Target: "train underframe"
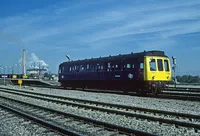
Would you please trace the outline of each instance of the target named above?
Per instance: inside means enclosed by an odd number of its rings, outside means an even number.
[[[78,88],[87,89],[94,89],[111,90],[121,90],[125,92],[125,93],[130,92],[135,92],[141,95],[144,95],[148,93],[151,93],[155,95],[159,94],[165,87],[165,83],[161,81],[146,81],[138,80],[134,81],[130,80],[126,81],[116,80],[66,80],[64,81],[60,81],[61,85],[66,88],[69,87],[73,88],[74,89]]]

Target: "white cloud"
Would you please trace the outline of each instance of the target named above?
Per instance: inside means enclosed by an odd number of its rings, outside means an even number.
[[[29,68],[40,68],[38,67],[48,69],[48,65],[49,66],[44,60],[40,59],[39,58],[35,53],[31,53],[29,57],[29,55],[25,58],[27,58],[26,62],[26,66]],[[18,63],[21,64],[22,64],[22,59],[23,58],[19,59]]]
[[[188,10],[180,11],[175,13],[171,12],[161,13],[146,15],[143,16],[143,18],[135,19],[129,22],[125,25],[124,24],[120,27],[112,28],[101,33],[97,32],[93,33],[82,38],[83,41],[87,43],[88,42],[93,42],[107,39],[120,37],[130,35],[143,34],[155,32],[164,31],[174,30],[177,32],[173,34],[175,35],[179,35],[179,30],[183,34],[191,33],[194,31],[195,33],[198,29],[192,27],[196,27],[200,26],[200,22],[195,22],[196,26],[191,25],[190,26],[191,22],[186,23],[174,23],[172,22],[178,21],[191,20],[200,18],[200,10],[190,9]],[[180,29],[176,30],[178,29],[175,30],[175,26],[176,27]],[[171,23],[170,25],[166,25],[167,23]]]
[[[30,57],[28,59],[28,63],[26,63],[30,66],[28,67],[40,67],[38,66],[44,67],[48,67],[48,64],[43,60],[39,59],[37,55],[35,53],[31,53]]]
[[[200,21],[196,21],[196,22],[188,24],[183,25],[179,25],[179,26],[173,29],[171,29],[167,31],[162,33],[161,35],[164,37],[170,37],[178,35],[181,35],[193,33],[200,32]]]
[[[109,1],[113,5],[109,5],[109,8],[101,9],[101,5],[106,4],[108,1],[101,1],[89,3],[83,2],[70,4],[62,3],[52,6],[17,16],[0,19],[0,26],[4,26],[1,31],[5,33],[12,33],[12,35],[17,35],[18,39],[23,39],[25,45],[43,48],[39,45],[34,45],[34,43],[41,41],[46,41],[47,44],[55,45],[58,47],[52,46],[47,48],[63,48],[77,48],[77,46],[90,45],[86,47],[94,48],[94,46],[103,45],[98,47],[99,48],[111,45],[113,41],[117,38],[119,39],[127,36],[131,36],[133,37],[138,35],[149,34],[149,40],[152,36],[151,33],[156,33],[156,36],[162,38],[170,37],[182,34],[186,34],[195,32],[199,32],[199,22],[200,14],[200,10],[196,5],[200,4],[200,0],[187,1],[189,0],[184,0],[180,1],[138,1],[130,2],[130,4],[124,4],[115,5],[114,1]],[[91,6],[98,6],[98,8],[92,7],[96,9],[92,12],[87,12],[79,13],[85,10],[92,9]],[[111,40],[108,42],[101,42],[106,40]],[[66,40],[67,37],[70,40]]]

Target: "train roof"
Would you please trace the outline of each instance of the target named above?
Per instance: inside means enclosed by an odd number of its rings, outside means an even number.
[[[108,60],[112,61],[110,60],[120,59],[135,58],[141,58],[145,56],[158,56],[167,57],[164,52],[164,51],[153,50],[151,51],[146,51],[135,53],[125,54],[121,54],[113,56],[109,55],[111,56],[104,57],[94,58],[79,60],[71,61],[61,63],[61,64],[66,63],[70,64],[79,63],[84,63],[93,62],[100,61],[98,62],[105,61],[110,61]]]

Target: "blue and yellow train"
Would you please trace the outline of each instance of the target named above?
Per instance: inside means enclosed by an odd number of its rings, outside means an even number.
[[[106,89],[111,90],[115,90],[132,91],[143,94],[146,93],[151,93],[156,94],[160,93],[164,86],[166,82],[170,81],[172,77],[171,67],[170,64],[170,60],[163,51],[144,51],[144,52],[125,54],[121,55],[104,57],[73,61],[64,62],[59,65],[59,81],[63,87],[82,88]]]

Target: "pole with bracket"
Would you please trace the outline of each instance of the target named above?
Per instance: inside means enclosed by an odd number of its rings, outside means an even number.
[[[175,87],[176,89],[176,81],[177,83],[176,76],[176,58],[172,56],[173,62],[173,67],[174,75]]]

